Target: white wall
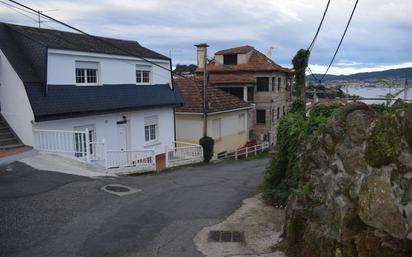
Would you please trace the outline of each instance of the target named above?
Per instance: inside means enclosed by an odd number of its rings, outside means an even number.
[[[85,61],[98,62],[99,66],[100,84],[136,84],[136,65],[151,65],[152,67],[151,74],[152,84],[171,84],[170,68],[168,60],[151,60],[169,70],[166,70],[136,58],[121,56],[71,51],[63,50],[49,49],[48,56],[48,67],[47,84],[58,84],[62,85],[66,84],[73,85],[75,84],[75,61]]]
[[[155,149],[156,154],[163,153],[165,152],[165,146],[171,144],[174,140],[174,119],[173,108],[169,107],[167,108],[158,108],[129,112],[110,114],[68,119],[42,122],[38,122],[34,124],[34,129],[63,130],[73,130],[74,127],[90,125],[95,125],[96,129],[96,137],[97,141],[105,140],[106,144],[108,150],[118,150],[117,137],[117,122],[123,120],[124,115],[129,124],[129,132],[130,150],[136,150]],[[159,143],[152,145],[145,145],[144,136],[144,118],[148,117],[158,115],[158,125]]]
[[[34,119],[34,115],[25,90],[23,83],[1,50],[0,51],[0,98],[1,112],[3,116],[24,144],[28,145],[32,145],[33,140],[31,120],[32,122]]]
[[[183,141],[198,142],[203,135],[203,119],[201,115],[188,115],[176,114],[176,137],[178,141]],[[238,134],[239,130],[239,115],[244,113],[245,117],[244,122],[245,133],[248,133],[249,127],[249,119],[247,110],[240,110],[242,111],[237,111],[211,115],[208,116],[208,136],[213,137],[213,120],[217,119],[221,119],[221,138],[234,135]]]
[[[224,137],[239,133],[239,117],[240,113],[245,115],[244,124],[245,132],[248,132],[248,111],[246,110],[242,110],[240,111],[236,111],[219,114],[212,115],[208,116],[208,135],[211,136],[213,135],[213,120],[216,119],[220,119],[221,121],[221,137]]]
[[[201,115],[178,115],[177,113],[176,118],[176,135],[177,141],[184,141],[189,142],[198,143],[199,139],[203,136],[203,121],[201,117]]]

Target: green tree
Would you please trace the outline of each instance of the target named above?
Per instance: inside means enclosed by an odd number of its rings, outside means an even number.
[[[295,72],[295,88],[296,96],[303,100],[305,99],[305,83],[306,69],[308,65],[309,55],[310,57],[310,51],[305,49],[300,49],[292,60],[293,68]]]

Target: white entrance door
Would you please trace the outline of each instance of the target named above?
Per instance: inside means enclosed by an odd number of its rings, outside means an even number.
[[[117,139],[118,149],[122,151],[127,150],[128,146],[127,148],[128,143],[127,145],[128,136],[127,133],[128,133],[127,124],[118,124],[117,127]]]

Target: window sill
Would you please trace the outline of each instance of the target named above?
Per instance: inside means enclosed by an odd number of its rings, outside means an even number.
[[[150,81],[149,83],[137,83],[135,84],[139,86],[144,85],[151,85]]]
[[[237,133],[240,135],[243,134],[247,131],[241,131]]]
[[[76,84],[76,86],[102,86],[99,84]]]
[[[148,141],[150,142],[145,142],[144,148],[150,147],[158,145],[162,144],[161,143],[160,141],[150,141],[152,142]]]

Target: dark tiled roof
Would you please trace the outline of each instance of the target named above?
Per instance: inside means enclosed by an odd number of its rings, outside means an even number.
[[[33,40],[49,48],[71,50],[79,51],[100,53],[122,55],[130,56],[130,55],[148,58],[162,59],[169,60],[169,58],[142,46],[136,41],[115,39],[95,36],[90,36],[82,34],[56,30],[39,28],[9,24],[3,24],[18,33],[20,33]],[[103,41],[108,42],[108,43],[101,42]]]
[[[31,105],[33,109],[36,121],[42,121],[59,119],[108,113],[137,110],[139,109],[166,106],[179,106],[184,102],[178,90],[171,90],[169,85],[152,85],[138,86],[134,84],[118,85],[88,86],[62,85],[49,85],[47,97],[38,85],[27,83],[25,85]]]
[[[244,54],[249,52],[255,49],[254,48],[254,47],[248,45],[244,45],[246,46],[243,46],[232,48],[221,50],[215,53],[216,55],[231,54]]]
[[[95,38],[80,34],[46,29],[41,29],[4,23],[0,23],[0,48],[5,55],[24,84],[35,116],[36,121],[58,119],[131,110],[161,106],[174,106],[183,104],[179,91],[172,91],[168,85],[141,86],[131,85],[109,85],[90,87],[80,87],[73,85],[52,85],[46,86],[47,56],[47,49],[50,48],[99,53],[135,56],[149,58],[169,60],[169,58],[143,47],[138,42],[105,38],[99,38],[111,43],[106,44]],[[117,48],[124,49],[132,54],[128,54]]]
[[[47,63],[47,48],[109,54],[169,60],[169,58],[153,51],[142,46],[137,41],[132,41],[83,35],[83,34],[54,30],[37,28],[5,23],[0,23],[0,47],[10,61],[23,82],[40,82],[45,84],[45,80]]]
[[[180,89],[184,102],[183,106],[176,109],[176,111],[180,112],[199,113],[203,113],[203,92],[202,81],[198,79],[198,83],[188,79],[175,79],[176,87]],[[210,113],[233,110],[243,108],[252,108],[252,105],[243,101],[238,98],[215,87],[210,86],[207,88],[208,110],[209,114]]]

